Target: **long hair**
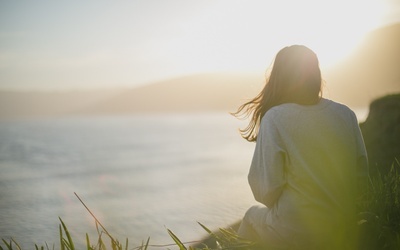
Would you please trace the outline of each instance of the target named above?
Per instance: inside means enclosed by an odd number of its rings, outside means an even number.
[[[251,120],[246,128],[240,130],[242,137],[249,141],[256,141],[261,120],[265,113],[273,107],[285,103],[296,103],[302,105],[312,105],[318,103],[322,94],[322,79],[317,56],[312,50],[302,45],[294,45],[281,49],[277,54],[274,61],[273,66],[265,85],[261,92],[255,97],[249,101],[241,105],[233,115],[239,118],[247,118],[251,116]]]

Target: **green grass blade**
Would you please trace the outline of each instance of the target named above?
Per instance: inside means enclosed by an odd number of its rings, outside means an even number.
[[[12,250],[12,249],[11,243],[12,244],[11,240],[9,244],[6,240],[2,239],[2,240],[6,246],[8,248],[6,249]]]
[[[63,243],[67,250],[74,250],[72,249],[71,248],[71,247],[68,241],[64,238],[62,239],[63,241]]]
[[[68,240],[68,243],[69,249],[74,250],[75,250],[74,244],[72,240],[72,238],[66,226],[60,217],[59,218],[59,219],[61,223],[63,228]]]
[[[86,240],[87,250],[92,250],[90,243],[89,236],[86,232]]]
[[[11,241],[14,242],[14,243],[19,250],[21,250],[21,248],[17,241],[16,241],[12,238],[11,237]]]
[[[59,229],[60,241],[60,248],[61,250],[65,250],[65,247],[63,241],[63,235],[61,225],[59,225]]]
[[[197,222],[207,233],[212,234],[213,234],[213,232],[201,223],[199,222]]]
[[[125,250],[128,250],[128,238],[126,238],[126,241]]]
[[[103,241],[102,236],[103,235],[100,231],[99,234],[98,242],[99,250],[104,249],[106,249],[106,247]]]
[[[179,245],[180,250],[187,250],[187,249],[184,245],[174,233],[173,235],[173,232],[171,230],[167,229],[168,232],[171,237],[175,242],[177,245],[178,247]]]
[[[223,228],[221,228],[219,229],[222,234],[226,237],[233,238],[233,239],[237,239],[238,237],[238,235],[234,232],[230,230]]]
[[[149,244],[150,238],[151,237],[148,237],[147,241],[144,247],[144,250],[147,250]]]
[[[204,225],[202,223],[198,222],[199,225],[212,237],[216,240],[217,244],[219,244],[217,243],[221,240],[219,236],[214,233]]]
[[[111,241],[111,244],[112,250],[118,250],[118,247],[117,242]]]
[[[48,245],[46,241],[45,243],[46,247],[47,250],[50,250]],[[54,250],[54,242],[53,244],[53,250]]]

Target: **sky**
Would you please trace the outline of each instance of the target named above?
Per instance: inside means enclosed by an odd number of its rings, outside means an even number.
[[[65,90],[124,87],[133,87],[161,80],[193,74],[213,72],[263,72],[269,66],[278,50],[285,46],[293,44],[303,44],[314,50],[319,56],[321,67],[329,67],[339,62],[357,46],[368,31],[392,23],[400,21],[400,0],[282,0],[278,1],[232,0],[144,0],[119,1],[91,0],[84,1],[72,0],[66,1],[40,0],[32,1],[28,0],[12,1],[0,0],[0,89],[31,90]]]

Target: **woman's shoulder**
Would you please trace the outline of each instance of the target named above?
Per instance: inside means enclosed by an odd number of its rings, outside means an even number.
[[[355,114],[347,105],[325,98],[321,98],[317,104],[311,105],[301,105],[293,103],[286,103],[275,106],[268,110],[265,115],[265,118],[269,119],[273,119],[277,117],[281,117],[282,118],[287,116],[292,118],[301,115],[315,115],[321,112],[326,113],[324,114],[331,113],[336,113],[348,116],[355,116]]]
[[[286,103],[275,106],[270,109],[271,113],[277,112],[278,111],[309,110],[321,110],[326,108],[330,108],[340,110],[347,111],[351,111],[351,109],[346,105],[342,103],[331,100],[332,99],[321,98],[318,103],[311,105],[302,105],[294,103]]]
[[[354,116],[355,116],[355,114],[353,110],[351,108],[344,104],[339,102],[331,101],[333,100],[328,100],[330,103],[330,108],[336,111],[347,115]]]

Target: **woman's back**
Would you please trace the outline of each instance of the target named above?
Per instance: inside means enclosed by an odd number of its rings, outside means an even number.
[[[296,244],[310,244],[310,240],[319,245],[317,238],[325,245],[330,238],[339,240],[348,229],[347,225],[354,224],[357,175],[357,161],[358,157],[366,156],[363,142],[354,113],[345,106],[323,98],[317,105],[304,106],[290,103],[273,107],[264,116],[261,123],[258,142],[249,176],[249,181],[255,196],[262,200],[266,193],[255,194],[262,189],[259,185],[272,189],[282,185],[282,192],[278,200],[271,208],[266,222],[284,239]],[[265,183],[260,182],[260,165],[261,161],[272,169],[266,174]],[[269,161],[264,159],[276,159],[277,152],[283,158],[282,166],[274,166],[277,162]],[[282,172],[274,169],[282,167]]]

